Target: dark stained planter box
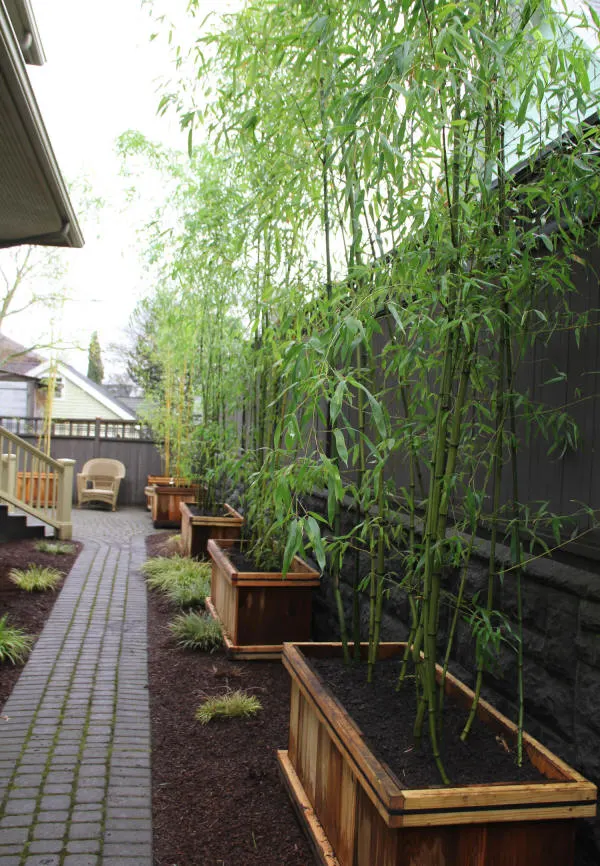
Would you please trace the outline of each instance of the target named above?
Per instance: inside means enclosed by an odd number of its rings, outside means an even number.
[[[202,489],[199,485],[186,486],[164,485],[155,485],[152,497],[151,510],[153,523],[156,528],[178,528],[181,524],[181,515],[180,506],[182,502],[193,503],[197,501]]]
[[[183,551],[185,555],[196,559],[206,557],[208,540],[212,538],[219,539],[239,539],[244,519],[238,512],[226,503],[222,506],[217,506],[213,515],[195,515],[190,507],[190,503],[182,502],[180,506],[181,514],[181,534]]]
[[[224,633],[225,644],[230,654],[240,658],[280,658],[284,641],[291,640],[305,641],[310,639],[313,589],[319,585],[320,575],[298,557],[294,558],[291,569],[284,579],[280,572],[238,572],[227,555],[227,550],[236,545],[234,540],[208,540],[207,550],[212,561],[211,596],[207,604],[210,611],[221,623]]]
[[[524,745],[532,763],[550,782],[476,785],[404,790],[397,777],[373,755],[356,724],[309,664],[311,657],[341,656],[341,644],[285,644],[282,660],[291,677],[291,706],[288,750],[277,753],[286,786],[320,863],[329,866],[551,866],[572,866],[576,817],[594,816],[597,788],[529,736],[524,736]],[[516,739],[516,727],[487,703],[480,700],[478,716],[511,745]],[[469,709],[474,693],[458,680],[448,674],[445,692]],[[405,644],[381,644],[380,657],[400,656]]]

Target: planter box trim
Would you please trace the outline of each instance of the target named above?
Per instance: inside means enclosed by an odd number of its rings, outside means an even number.
[[[330,653],[340,651],[340,643],[321,644],[298,643],[284,645],[283,663],[304,696],[315,707],[317,716],[361,783],[369,798],[390,828],[451,824],[500,822],[513,820],[526,821],[595,816],[597,788],[528,734],[523,735],[524,746],[534,766],[553,781],[538,783],[498,783],[419,789],[404,789],[391,771],[375,757],[365,742],[359,729],[343,706],[323,683],[303,656],[302,651],[316,655],[324,647]],[[500,730],[512,740],[516,735],[516,726],[484,700],[479,701],[478,715],[485,723]],[[474,692],[450,674],[446,674],[446,692],[470,705]],[[388,657],[395,654],[404,645],[397,643],[382,643],[381,654]]]
[[[232,547],[236,546],[239,542],[229,539],[210,539],[207,546],[208,552],[222,570],[229,584],[238,586],[251,585],[257,587],[275,587],[280,586],[284,588],[292,586],[297,587],[318,587],[320,583],[320,577],[319,573],[310,568],[301,558],[295,556],[292,561],[292,568],[283,579],[280,572],[240,572],[235,568],[227,555],[226,551]]]

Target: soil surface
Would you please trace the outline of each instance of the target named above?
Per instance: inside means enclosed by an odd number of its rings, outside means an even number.
[[[82,547],[80,542],[69,542],[75,547],[75,553],[67,555],[42,553],[35,549],[35,540],[27,539],[8,542],[0,544],[0,616],[8,615],[8,624],[22,629],[30,635],[39,636],[50,613],[64,581],[60,583],[55,591],[29,593],[19,588],[7,577],[13,568],[25,569],[31,564],[55,568],[63,573],[66,577]],[[20,675],[24,665],[14,665],[4,661],[0,666],[0,710],[2,709]]]
[[[230,513],[226,511],[223,505],[218,504],[211,508],[206,508],[191,504],[188,503],[188,508],[194,517],[217,517],[221,518],[226,517],[232,518],[233,517]]]
[[[434,762],[426,730],[421,748],[414,748],[412,732],[416,711],[416,695],[410,679],[399,693],[396,688],[400,665],[396,659],[381,660],[376,664],[373,684],[367,683],[367,668],[365,664],[346,667],[341,659],[310,659],[308,661],[355,721],[375,755],[392,770],[403,787],[414,789],[440,786],[440,776]],[[443,709],[444,733],[442,744],[444,767],[453,785],[459,785],[516,782],[547,782],[525,756],[523,766],[519,768],[516,763],[516,755],[504,740],[476,721],[465,744],[459,738],[469,713],[447,699]]]
[[[160,596],[150,592],[148,618],[150,703],[152,726],[152,775],[155,866],[313,866],[314,862],[306,840],[298,824],[278,772],[276,750],[287,747],[289,711],[289,676],[279,662],[233,662],[221,652],[206,654],[177,649],[165,627],[176,611]],[[215,720],[204,727],[194,719],[195,709],[206,697],[241,688],[259,697],[264,710],[254,719]],[[169,555],[166,532],[147,538],[148,555]]]

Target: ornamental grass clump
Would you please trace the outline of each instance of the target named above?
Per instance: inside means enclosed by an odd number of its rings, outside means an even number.
[[[186,586],[196,586],[197,591],[201,582],[207,587],[207,595],[210,578],[210,564],[190,559],[182,556],[177,555],[172,557],[157,557],[149,560],[141,567],[149,588],[168,594]]]
[[[58,541],[52,541],[40,540],[35,543],[35,549],[40,552],[56,555],[70,555],[74,553],[76,549],[74,545],[69,543]]]
[[[210,579],[203,575],[196,580],[190,583],[176,583],[167,589],[165,594],[169,601],[178,607],[183,608],[192,608],[203,607],[210,592]]]
[[[64,576],[62,572],[50,567],[44,567],[35,565],[31,565],[26,569],[12,569],[8,578],[20,588],[28,592],[33,592],[54,591]]]
[[[225,694],[211,697],[198,707],[194,717],[204,725],[217,718],[248,718],[254,716],[263,708],[258,698],[242,690],[236,690]]]
[[[220,624],[207,613],[190,612],[177,616],[169,625],[169,629],[175,638],[178,645],[185,649],[189,649],[213,652],[221,647],[223,638]]]
[[[19,664],[24,662],[30,653],[33,643],[33,637],[26,634],[22,629],[9,625],[7,613],[0,620],[0,663],[7,661],[13,664]]]

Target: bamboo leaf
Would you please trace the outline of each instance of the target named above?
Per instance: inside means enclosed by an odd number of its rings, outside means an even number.
[[[348,454],[343,433],[338,427],[334,431],[334,435],[335,439],[337,455],[343,461],[346,466],[348,462]]]
[[[298,551],[302,533],[301,524],[297,518],[292,521],[289,528],[287,540],[284,552],[282,572],[284,577],[287,575],[293,559]]]
[[[341,380],[338,384],[330,403],[330,414],[332,424],[337,418],[341,410],[343,403],[344,395],[346,391],[346,384],[345,380]]]

